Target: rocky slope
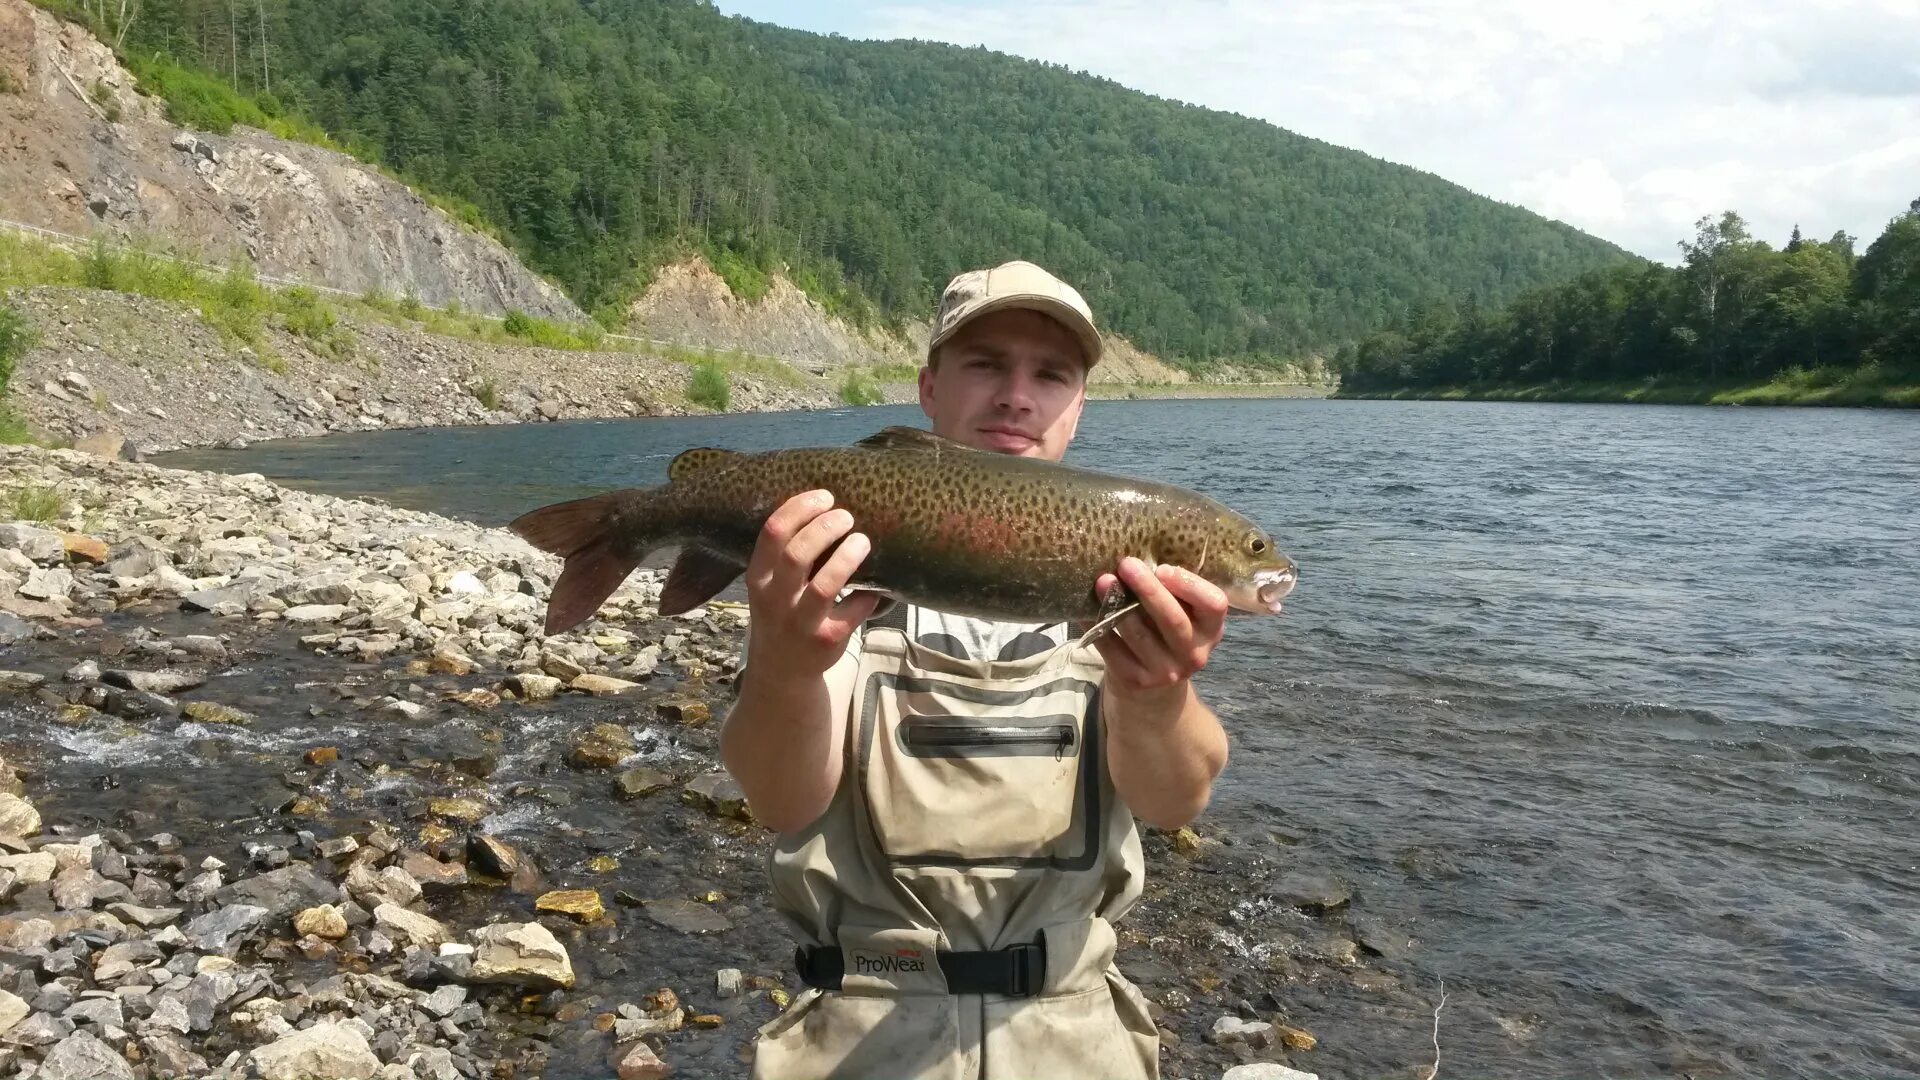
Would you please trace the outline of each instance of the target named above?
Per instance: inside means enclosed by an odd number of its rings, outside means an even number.
[[[397,297],[410,291],[432,307],[458,302],[470,310],[501,313],[511,309],[572,321],[584,317],[558,288],[534,275],[499,243],[459,226],[408,189],[348,156],[241,128],[226,136],[187,132],[166,123],[162,103],[142,97],[109,48],[75,25],[62,22],[24,0],[0,0],[0,70],[18,93],[0,93],[0,217],[79,236],[144,237],[212,259],[248,258],[263,273],[358,294],[375,289]]]
[[[70,288],[39,288],[14,292],[3,301],[24,316],[41,340],[17,365],[7,400],[36,429],[55,439],[122,438],[131,453],[389,427],[533,422],[569,418],[663,415],[697,411],[684,397],[692,369],[685,364],[630,352],[578,352],[472,341],[369,321],[347,322],[354,345],[345,360],[317,351],[312,342],[281,327],[268,328],[271,362],[207,325],[192,308],[129,294]],[[822,381],[733,373],[731,409],[745,411],[815,408],[837,404],[836,391]]]

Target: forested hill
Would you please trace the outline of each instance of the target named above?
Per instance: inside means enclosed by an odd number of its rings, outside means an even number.
[[[538,267],[593,309],[627,300],[662,259],[701,248],[736,288],[750,295],[784,264],[814,296],[855,319],[923,317],[953,271],[1016,256],[1035,258],[1082,285],[1107,326],[1176,359],[1287,357],[1348,341],[1424,305],[1470,295],[1495,305],[1533,287],[1627,259],[1607,243],[1431,176],[1230,114],[1179,105],[1060,68],[988,52],[915,42],[857,42],[732,19],[695,0],[257,0],[238,15],[232,0],[147,0],[121,47],[138,70],[167,73],[166,60],[217,73],[275,113],[301,116],[429,188],[472,201]]]

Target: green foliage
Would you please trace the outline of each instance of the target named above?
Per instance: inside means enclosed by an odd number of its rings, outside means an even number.
[[[496,380],[491,376],[486,376],[473,386],[471,391],[475,399],[485,408],[490,411],[498,410],[500,402],[500,391]]]
[[[502,325],[506,333],[515,337],[531,339],[534,335],[534,319],[518,309],[509,311],[505,317]]]
[[[1920,357],[1920,209],[1896,218],[1864,256],[1854,260],[1851,238],[1841,234],[1825,242],[1798,238],[1779,251],[1752,236],[1737,213],[1700,219],[1694,239],[1681,242],[1682,264],[1674,269],[1653,265],[1603,270],[1524,294],[1503,311],[1484,311],[1474,301],[1424,308],[1392,330],[1376,333],[1338,355],[1344,394],[1396,393],[1567,399],[1833,404],[1885,401],[1913,372],[1881,366],[1874,359]]]
[[[6,306],[0,304],[0,394],[6,390],[17,362],[39,342],[38,333],[21,314]]]
[[[29,426],[18,415],[4,398],[0,396],[0,444],[10,445],[37,444],[40,440]]]
[[[120,259],[118,252],[108,247],[104,240],[96,239],[83,261],[81,269],[81,283],[87,287],[100,290],[116,290],[120,288]]]
[[[0,65],[0,94],[18,94],[23,89],[18,80],[13,74],[10,68]]]
[[[860,370],[853,370],[847,374],[840,387],[840,397],[845,404],[856,407],[877,404],[883,399],[879,386],[870,373]]]
[[[210,129],[304,117],[472,222],[494,222],[530,265],[554,277],[589,311],[621,306],[664,258],[701,251],[738,295],[761,296],[779,271],[853,326],[879,329],[926,316],[951,273],[1020,256],[1038,261],[1082,287],[1104,324],[1171,358],[1293,358],[1358,337],[1423,305],[1474,292],[1493,306],[1530,287],[1629,260],[1594,238],[1423,174],[1239,117],[1150,97],[1044,63],[925,42],[865,42],[808,34],[726,17],[704,0],[547,4],[519,0],[282,0],[266,43],[212,0],[147,0],[125,43],[145,86],[165,96],[176,115]],[[254,91],[263,50],[270,63],[276,118]]]
[[[353,331],[340,322],[333,305],[309,288],[297,286],[272,294],[272,307],[282,316],[283,325],[291,333],[306,340],[315,351],[335,359],[346,359],[354,354],[357,344]]]
[[[729,407],[731,387],[727,372],[716,361],[708,360],[694,366],[687,393],[688,400],[695,404],[714,411],[723,412]]]
[[[67,499],[54,488],[37,484],[25,484],[0,494],[0,519],[14,521],[49,522],[57,520],[65,511]]]

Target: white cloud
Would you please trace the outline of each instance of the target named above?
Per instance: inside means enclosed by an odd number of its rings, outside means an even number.
[[[1669,260],[1698,217],[1736,208],[1763,238],[1780,243],[1795,224],[1820,237],[1842,228],[1868,241],[1920,191],[1920,0],[1629,0],[1578,6],[1523,0],[1313,0],[978,0],[962,9],[928,0],[869,0],[857,36],[922,38],[975,44],[1093,72],[1152,93],[1259,117],[1289,129],[1430,171],[1487,195],[1570,222],[1650,257]]]

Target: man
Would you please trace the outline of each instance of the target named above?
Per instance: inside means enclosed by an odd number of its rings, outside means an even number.
[[[805,942],[795,958],[810,988],[760,1034],[754,1075],[774,1080],[820,1077],[1157,1077],[1158,1034],[1139,994],[1114,968],[1112,924],[1138,899],[1143,871],[1134,817],[1170,830],[1198,816],[1228,755],[1224,730],[1190,685],[1220,639],[1229,602],[1216,586],[1182,570],[1127,560],[1089,588],[1128,587],[1143,605],[1085,649],[1065,626],[1021,626],[957,617],[902,604],[876,619],[877,597],[844,589],[871,547],[826,491],[793,497],[767,520],[745,575],[752,617],[747,666],[722,735],[722,755],[759,820],[779,834],[770,862],[775,906]],[[988,451],[1061,460],[1076,431],[1101,341],[1080,293],[1028,262],[959,274],[943,293],[918,391],[934,433]]]

